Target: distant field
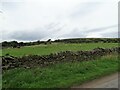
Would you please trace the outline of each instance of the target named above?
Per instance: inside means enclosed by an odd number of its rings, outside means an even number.
[[[44,44],[33,46],[29,46],[18,48],[11,48],[3,49],[2,52],[3,57],[5,54],[9,54],[15,56],[20,56],[32,54],[35,55],[47,55],[51,53],[56,53],[62,51],[70,50],[71,51],[86,50],[90,50],[98,47],[107,48],[115,47],[119,45],[116,43],[89,43],[75,44],[65,44],[61,43],[57,44],[59,43],[53,43],[55,44],[51,44],[45,45]],[[0,54],[1,56],[1,52],[0,50]]]

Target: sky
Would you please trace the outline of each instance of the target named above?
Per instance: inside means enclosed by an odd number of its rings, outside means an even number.
[[[53,40],[57,39],[74,38],[117,38],[118,36],[118,1],[116,0],[1,0],[0,3],[0,33],[1,31],[0,35],[0,41],[5,41],[5,40],[9,41],[13,40],[22,41],[29,41],[44,40],[48,40],[49,38]]]

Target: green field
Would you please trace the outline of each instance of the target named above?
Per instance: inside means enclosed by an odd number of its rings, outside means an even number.
[[[110,56],[105,56],[97,60],[82,62],[74,62],[62,63],[46,67],[42,68],[38,68],[26,69],[21,68],[5,71],[3,74],[3,84],[2,82],[3,88],[48,88],[65,87],[70,87],[74,85],[78,85],[82,84],[82,83],[99,77],[113,73],[118,71],[118,60],[117,55],[108,55]]]
[[[33,46],[29,46],[18,48],[11,48],[3,49],[2,52],[3,57],[5,54],[9,54],[15,56],[32,55],[30,54],[39,55],[47,55],[51,53],[56,53],[61,51],[65,51],[67,50],[72,51],[87,50],[91,50],[98,47],[107,48],[115,47],[118,46],[118,43],[88,43],[74,44],[66,44],[60,43],[56,44],[58,43],[54,43],[52,44],[44,45],[44,44]]]
[[[117,54],[113,54],[111,55],[107,55],[95,60],[86,61],[82,62],[77,61],[71,62],[63,62],[45,67],[35,67],[30,69],[20,68],[12,69],[4,71],[3,70],[2,83],[2,87],[5,88],[49,88],[66,87],[70,87],[74,85],[79,85],[90,80],[101,77],[102,76],[110,74],[118,71],[118,58]],[[98,47],[104,48],[108,48],[117,47],[118,45],[118,43],[91,43],[73,44],[54,43],[53,44],[43,45],[45,44],[31,46],[27,46],[19,48],[7,48],[0,51],[1,54],[2,52],[2,55],[9,54],[15,56],[20,56],[33,54],[36,55],[48,55],[51,53],[56,53],[62,51],[72,51],[87,50],[91,50]]]

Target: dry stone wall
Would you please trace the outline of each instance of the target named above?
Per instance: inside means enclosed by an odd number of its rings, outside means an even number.
[[[81,61],[94,60],[99,57],[109,54],[115,53],[119,53],[120,51],[120,47],[117,47],[113,48],[106,49],[102,48],[96,48],[90,51],[76,51],[78,52],[69,51],[61,52],[48,55],[41,56],[37,55],[30,55],[21,57],[17,58],[19,57],[7,56],[2,56],[2,69],[5,70],[6,70],[19,67],[30,68],[39,66],[42,67],[58,63],[62,62],[66,62]]]

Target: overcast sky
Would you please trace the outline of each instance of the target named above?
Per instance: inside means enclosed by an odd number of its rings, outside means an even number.
[[[0,3],[0,30],[2,37],[0,41],[9,40],[27,41],[42,40],[46,40],[50,38],[53,40],[55,39],[72,38],[113,38],[118,37],[118,1],[116,0],[1,0]]]

